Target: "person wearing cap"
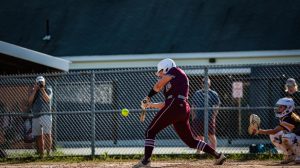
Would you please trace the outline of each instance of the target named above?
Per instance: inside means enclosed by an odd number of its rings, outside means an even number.
[[[296,110],[295,110],[299,115],[300,113],[300,108],[299,110],[300,102],[300,92],[298,90],[298,86],[296,80],[294,78],[291,78],[287,79],[285,86],[285,96],[293,99],[295,103]]]
[[[204,132],[204,110],[202,109],[200,110],[194,110],[191,112],[192,120],[191,124],[193,133],[196,138],[201,140],[205,139],[203,138]],[[208,112],[208,137],[210,144],[212,148],[216,149],[217,145],[216,130],[216,118],[218,113],[218,109],[209,109]],[[191,104],[193,108],[204,108],[205,106],[205,95],[206,93],[204,88],[205,84],[205,78],[203,78],[200,85],[202,85],[204,89],[201,89],[195,92],[191,99]],[[208,107],[211,107],[216,108],[220,106],[220,99],[218,93],[210,88],[211,84],[211,80],[208,78],[207,82],[208,88],[207,97],[208,95]]]
[[[42,76],[38,76],[35,81],[35,83],[29,95],[28,102],[31,107],[33,115],[32,124],[32,133],[33,135],[36,139],[37,151],[41,158],[42,157],[44,156],[44,150],[46,149],[48,155],[50,154],[52,143],[51,128],[52,130],[52,115],[50,114],[51,110],[53,92],[51,87],[46,86],[46,81],[44,77]]]

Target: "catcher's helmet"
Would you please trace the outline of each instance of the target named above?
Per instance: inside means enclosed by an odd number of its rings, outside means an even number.
[[[157,67],[157,71],[156,75],[158,75],[158,74],[162,69],[163,71],[163,73],[166,74],[172,67],[176,67],[176,66],[175,62],[171,59],[169,58],[167,58],[162,60],[158,63]]]
[[[290,113],[293,112],[293,111],[295,107],[294,102],[292,98],[282,98],[277,101],[276,106],[274,109],[275,115],[280,118],[285,116]],[[282,111],[281,108],[282,108],[285,107]]]

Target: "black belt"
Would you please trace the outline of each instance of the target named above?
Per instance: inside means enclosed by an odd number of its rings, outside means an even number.
[[[175,96],[171,95],[170,95],[166,98],[169,99],[176,97],[183,100],[187,100],[188,98],[182,95]]]

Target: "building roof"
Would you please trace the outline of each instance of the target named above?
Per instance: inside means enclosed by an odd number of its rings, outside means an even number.
[[[1,59],[0,57],[1,72],[9,73],[13,73],[20,72],[18,73],[39,72],[44,72],[49,70],[54,71],[52,70],[61,71],[68,71],[69,69],[69,64],[72,62],[61,58],[59,58],[42,53],[25,48],[8,43],[1,41],[0,42],[0,51]]]
[[[300,63],[300,50],[277,50],[275,51],[247,51],[225,52],[217,52],[195,53],[176,53],[160,54],[156,54],[116,55],[100,55],[102,56],[94,55],[72,56],[66,56],[61,58],[72,61],[70,69],[89,69],[110,68],[114,68],[139,67],[155,67],[159,61],[165,58],[170,58],[175,60],[177,65],[181,66],[204,65],[222,65],[245,64],[255,64],[278,63]]]

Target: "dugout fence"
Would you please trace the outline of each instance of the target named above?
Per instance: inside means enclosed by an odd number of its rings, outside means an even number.
[[[139,122],[140,102],[157,80],[154,74],[156,67],[141,68],[106,69],[100,70],[76,71],[65,73],[32,74],[0,76],[0,150],[6,153],[8,157],[35,156],[35,147],[33,143],[24,143],[23,135],[24,118],[33,115],[24,110],[29,91],[38,75],[44,75],[47,85],[52,87],[54,95],[52,104],[53,130],[53,155],[99,155],[103,154],[114,155],[120,155],[143,154],[144,132],[158,110],[147,110],[147,115],[144,123]],[[274,105],[278,99],[284,97],[284,85],[286,80],[291,77],[300,82],[300,63],[292,64],[275,64],[241,65],[199,66],[189,66],[181,67],[188,75],[190,82],[190,99],[194,96],[195,92],[201,88],[208,89],[206,80],[203,85],[202,79],[208,77],[211,81],[211,88],[217,92],[221,102],[216,121],[218,146],[217,150],[226,153],[249,153],[249,146],[253,144],[270,144],[268,136],[248,136],[247,131],[249,116],[253,112],[262,118],[262,128],[272,128],[278,124],[273,111]],[[195,149],[190,149],[179,139],[171,125],[156,137],[156,148],[153,153],[160,154],[170,154],[195,153]],[[204,111],[204,134],[206,141],[208,138],[208,112],[215,108],[209,107],[207,94],[205,90],[204,107],[193,107],[192,111]],[[121,108],[127,108],[130,112],[126,118],[121,115]],[[159,94],[153,97],[153,102],[163,101],[163,95]]]

